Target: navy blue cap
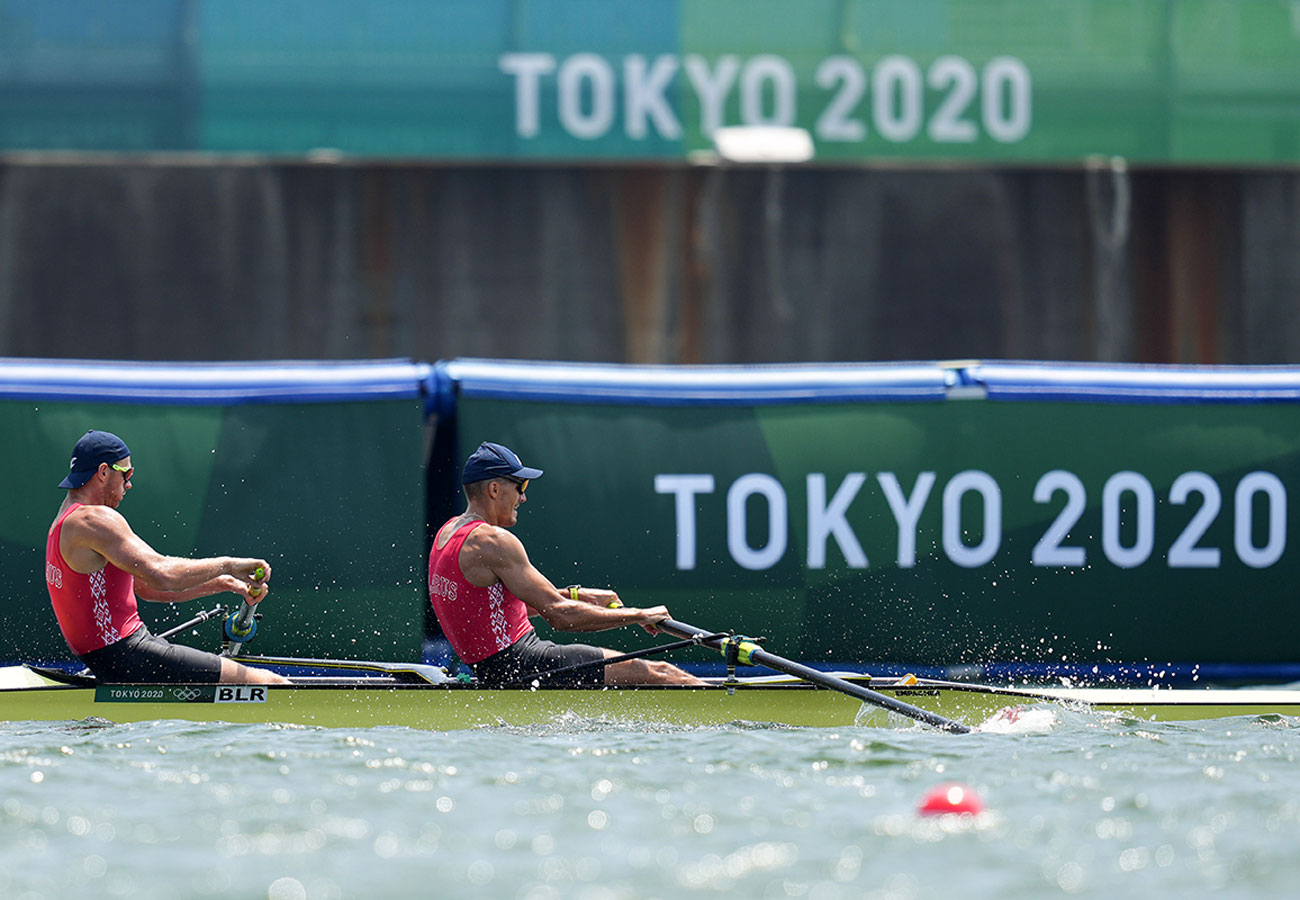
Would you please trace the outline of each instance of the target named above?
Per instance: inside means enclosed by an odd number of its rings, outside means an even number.
[[[542,470],[524,466],[518,456],[508,448],[499,444],[484,441],[466,460],[462,474],[462,484],[468,484],[499,477],[504,477],[518,480],[535,479],[543,474]]]
[[[131,455],[128,447],[120,438],[109,432],[90,430],[77,442],[73,450],[69,473],[57,487],[64,488],[76,488],[85,484],[94,474],[102,463],[112,464]]]

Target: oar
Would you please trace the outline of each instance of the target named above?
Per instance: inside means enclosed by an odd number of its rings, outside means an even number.
[[[726,655],[730,646],[739,662],[746,665],[762,665],[825,688],[843,693],[865,702],[900,714],[949,732],[968,733],[972,730],[968,726],[829,674],[784,658],[763,649],[752,641],[734,637],[718,638],[712,633],[683,622],[667,619],[656,624],[657,629],[685,638],[699,637],[702,643],[720,650]]]

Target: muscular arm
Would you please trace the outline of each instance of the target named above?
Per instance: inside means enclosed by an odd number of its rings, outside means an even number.
[[[173,603],[204,597],[223,592],[231,592],[246,596],[246,584],[239,579],[229,575],[223,575],[187,589],[170,591],[156,589],[138,578],[135,584],[135,592],[140,599],[156,602]],[[265,590],[250,599],[254,602],[260,601],[265,595]]]
[[[88,573],[101,568],[105,560],[137,579],[137,594],[147,600],[180,601],[222,591],[233,591],[255,601],[265,595],[261,589],[255,598],[248,595],[253,573],[261,565],[269,577],[270,567],[263,560],[228,557],[189,559],[162,555],[135,534],[121,514],[107,506],[91,505],[78,509],[65,519],[59,549],[69,564],[79,572]]]
[[[556,629],[573,632],[595,632],[630,625],[652,626],[667,617],[667,610],[662,607],[643,609],[628,607],[613,609],[582,599],[574,600],[557,588],[531,564],[521,541],[506,529],[485,525],[476,529],[465,541],[460,560],[462,571],[471,583],[486,587],[499,580],[517,597]]]

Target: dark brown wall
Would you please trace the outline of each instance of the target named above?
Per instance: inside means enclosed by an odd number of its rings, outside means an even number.
[[[481,356],[574,360],[685,363],[991,358],[1156,362],[1293,363],[1300,359],[1300,172],[1068,170],[720,169],[709,168],[332,165],[208,162],[62,162],[45,159],[0,163],[0,355],[165,360]]]

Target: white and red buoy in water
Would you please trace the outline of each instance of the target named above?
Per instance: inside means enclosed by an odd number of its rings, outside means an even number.
[[[965,814],[978,815],[985,807],[979,795],[968,786],[958,782],[946,782],[936,786],[926,793],[919,804],[916,812],[921,815]]]

